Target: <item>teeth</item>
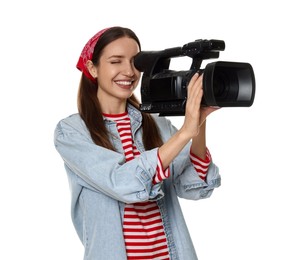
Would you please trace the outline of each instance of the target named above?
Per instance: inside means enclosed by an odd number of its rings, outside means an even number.
[[[130,81],[118,81],[115,83],[122,85],[130,85],[133,83]]]

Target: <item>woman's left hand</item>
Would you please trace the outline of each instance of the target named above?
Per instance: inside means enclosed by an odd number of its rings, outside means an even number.
[[[201,106],[200,110],[200,114],[199,127],[201,127],[201,126],[205,121],[208,116],[208,115],[217,110],[221,108],[220,107],[214,106]]]

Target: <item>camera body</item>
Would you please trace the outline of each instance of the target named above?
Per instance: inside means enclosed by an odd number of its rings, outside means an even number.
[[[206,59],[219,58],[219,51],[225,50],[225,42],[221,40],[196,40],[196,41],[188,43],[180,47],[171,48],[159,51],[142,51],[137,54],[134,60],[135,67],[139,70],[143,72],[141,84],[141,101],[140,110],[149,113],[159,113],[160,116],[171,116],[184,115],[187,96],[187,87],[193,75],[198,72],[203,74],[203,97],[201,103],[202,106],[237,107],[248,107],[252,105],[254,101],[255,91],[255,78],[252,66],[248,63],[221,61],[206,64],[205,69],[201,69],[202,61]],[[179,57],[186,56],[192,58],[192,63],[189,70],[177,71],[169,70],[171,58]]]

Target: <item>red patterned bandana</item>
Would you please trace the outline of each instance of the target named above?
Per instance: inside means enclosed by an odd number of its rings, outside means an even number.
[[[86,77],[90,79],[94,82],[96,82],[95,78],[93,78],[93,77],[89,72],[86,65],[87,61],[92,59],[94,48],[99,39],[105,31],[106,31],[110,28],[105,28],[97,33],[87,42],[82,51],[77,64],[76,66],[79,70],[83,72]]]

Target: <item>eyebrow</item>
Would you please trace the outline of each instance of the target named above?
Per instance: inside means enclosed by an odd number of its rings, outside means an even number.
[[[106,59],[117,58],[123,58],[125,56],[121,55],[113,55],[109,57]]]

